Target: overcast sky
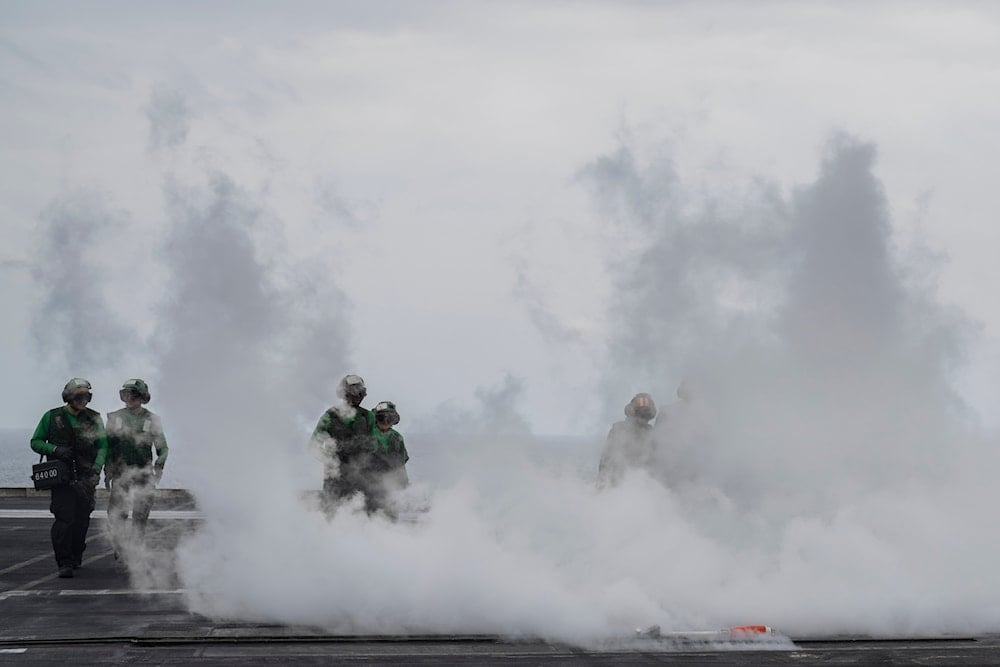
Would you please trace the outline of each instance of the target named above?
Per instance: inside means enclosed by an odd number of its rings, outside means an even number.
[[[948,383],[987,426],[1000,384],[1000,313],[992,289],[1000,280],[994,161],[1000,145],[1000,13],[992,3],[461,2],[273,3],[6,3],[0,9],[0,216],[3,224],[0,425],[31,427],[72,375],[93,380],[97,410],[117,408],[116,389],[126,377],[145,376],[168,423],[191,418],[193,386],[252,391],[264,402],[294,411],[305,429],[332,400],[335,382],[348,371],[365,376],[372,400],[395,399],[410,430],[498,395],[536,433],[603,433],[633,392],[647,389],[664,404],[691,365],[687,348],[666,345],[672,313],[658,312],[660,329],[639,336],[645,310],[627,300],[641,291],[650,301],[703,274],[681,271],[683,246],[653,257],[674,271],[635,271],[636,262],[658,238],[656,183],[671,182],[671,214],[697,222],[713,211],[769,229],[785,225],[797,193],[815,183],[838,140],[871,149],[870,174],[883,199],[888,260],[917,292],[963,323]],[[770,307],[764,266],[684,297],[746,311]],[[777,265],[780,254],[757,254],[723,227],[698,242],[724,266]],[[625,213],[610,205],[607,165],[624,160],[649,187]],[[274,360],[261,387],[239,346],[253,358]]]

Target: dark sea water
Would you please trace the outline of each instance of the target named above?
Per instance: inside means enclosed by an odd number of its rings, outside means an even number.
[[[600,453],[601,439],[546,437],[534,437],[530,457],[543,466],[557,468],[562,464],[578,467],[583,476],[594,476]],[[31,466],[40,459],[30,448],[29,441],[34,427],[18,429],[0,429],[0,487],[32,487],[30,476]],[[455,457],[455,447],[460,446],[445,439],[416,434],[407,438],[407,447],[410,451],[411,460],[407,467],[413,477],[430,481],[444,481],[450,476],[443,471],[454,466],[448,462]],[[185,477],[179,469],[184,452],[172,448],[163,482],[164,487],[184,486]]]
[[[0,487],[31,487],[30,473],[32,464],[38,462],[38,456],[30,449],[29,442],[33,428],[25,428],[23,429],[0,429]]]
[[[31,466],[39,461],[39,456],[30,449],[30,437],[35,427],[20,429],[0,429],[0,487],[33,487],[30,477]],[[163,487],[173,487],[173,477],[169,468],[164,476]]]

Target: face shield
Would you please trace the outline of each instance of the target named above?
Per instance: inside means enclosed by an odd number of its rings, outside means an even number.
[[[367,396],[367,391],[364,385],[352,384],[354,385],[347,385],[344,389],[344,396],[347,398],[362,399]]]
[[[625,408],[626,415],[648,421],[652,419],[656,416],[657,412],[655,404],[652,398],[649,394],[642,393],[636,395]]]
[[[86,404],[92,401],[93,395],[91,392],[87,391],[88,392],[79,392],[72,394],[69,398],[68,403],[79,403]]]

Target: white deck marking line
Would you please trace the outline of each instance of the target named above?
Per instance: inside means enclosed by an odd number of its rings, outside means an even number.
[[[33,591],[27,592],[33,595],[42,594],[42,595],[55,593],[61,596],[91,596],[114,595],[177,595],[185,593],[187,589],[152,589],[146,590],[130,589],[126,590],[116,589],[80,589],[78,590],[42,591]]]
[[[24,561],[15,564],[0,570],[0,576],[33,564],[40,561],[53,556],[51,552],[44,553]],[[43,510],[13,510],[13,512],[22,512],[29,511],[34,512]],[[3,515],[3,512],[0,512],[0,518],[26,518],[24,517],[8,517]],[[90,536],[87,540],[88,545],[94,536]],[[45,511],[47,516],[51,517],[51,513]],[[92,516],[91,519],[98,518]],[[89,558],[87,562],[91,562]]]
[[[29,565],[33,564],[46,558],[53,558],[53,553],[42,553],[42,554],[8,567],[0,571],[0,575],[3,575]]]
[[[0,602],[13,598],[71,596],[89,597],[94,596],[118,596],[141,595],[181,595],[186,593],[186,589],[154,589],[148,590],[118,589],[99,589],[59,590],[47,589],[43,590],[23,590],[0,593]]]
[[[54,557],[51,552],[47,552],[8,567],[0,571],[0,575],[8,573],[35,563],[44,559]],[[92,535],[87,538],[86,542],[88,546],[95,537]],[[1,518],[10,518],[8,517],[0,517]]]
[[[36,519],[51,518],[52,516],[49,510],[31,509],[11,509],[7,510],[0,510],[0,519],[4,518],[9,519]],[[204,519],[203,513],[197,510],[153,510],[150,515],[149,519]],[[92,515],[91,520],[107,520],[107,516],[105,512],[101,511],[101,513]]]
[[[45,582],[50,581],[58,577],[58,570],[57,572],[50,574],[30,582],[17,589],[5,592],[4,595],[11,593],[23,592]],[[114,553],[113,549],[83,560],[83,565],[88,565],[96,561],[106,557]]]
[[[6,648],[4,649],[0,649],[0,654],[22,654],[26,652],[28,648]]]
[[[17,593],[26,591],[42,583],[53,580],[58,577],[58,572],[50,574],[30,582],[24,585],[19,588],[6,591],[0,595],[6,596],[11,593]],[[113,548],[99,554],[86,558],[83,562],[84,566],[92,563],[107,557],[115,552]],[[167,526],[148,534],[148,537],[157,535],[167,530]],[[87,538],[86,544],[89,545],[95,537],[91,536]]]

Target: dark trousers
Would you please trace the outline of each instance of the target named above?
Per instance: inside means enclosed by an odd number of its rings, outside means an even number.
[[[126,467],[117,474],[112,481],[108,505],[109,533],[115,552],[127,558],[131,551],[130,547],[138,545],[144,538],[148,519],[155,497],[155,478],[152,472],[144,468]],[[132,514],[132,523],[127,522],[130,509]]]
[[[130,468],[113,480],[108,505],[108,515],[110,520],[122,524],[127,520],[130,508],[134,525],[140,535],[144,532],[155,498],[155,479],[151,471],[143,469]]]
[[[335,507],[342,501],[351,496],[359,490],[353,485],[348,484],[342,479],[338,477],[325,477],[323,483],[323,492],[321,498],[321,505],[325,512],[332,512]]]
[[[346,479],[342,477],[324,479],[321,507],[330,514],[337,505],[359,492],[363,494],[366,513],[370,515],[380,510],[391,516],[395,516],[390,510],[386,492],[379,480],[370,480],[356,475]]]
[[[51,529],[51,537],[55,558],[59,568],[82,563],[82,555],[86,547],[86,538],[95,499],[94,494],[80,493],[78,482],[76,485],[66,484],[56,486],[51,489],[50,511],[55,519]]]

